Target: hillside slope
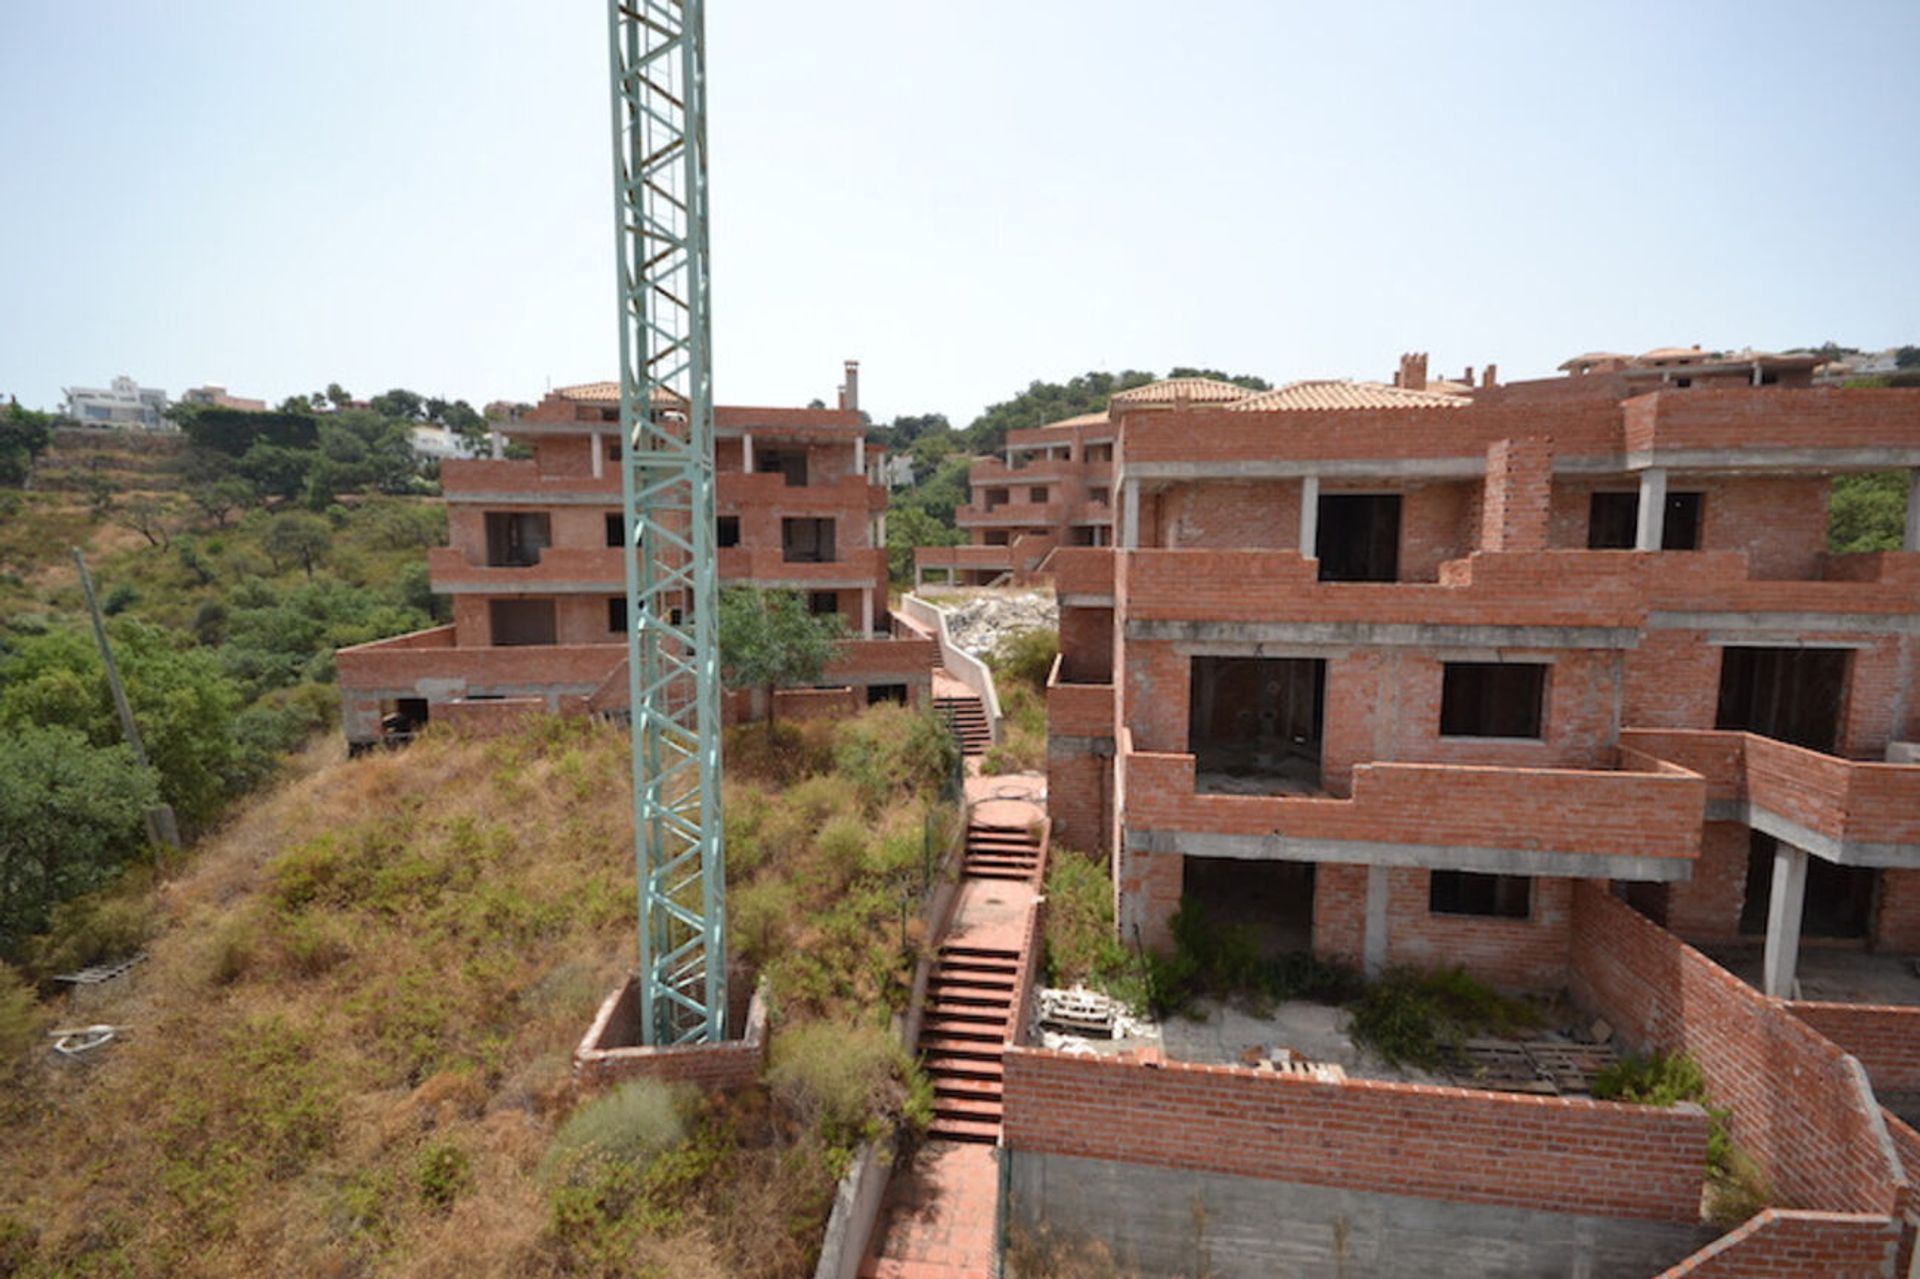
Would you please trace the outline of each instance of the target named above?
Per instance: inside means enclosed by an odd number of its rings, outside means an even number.
[[[0,1107],[0,1274],[790,1275],[807,1273],[844,1147],[902,1102],[909,1070],[879,1028],[913,955],[893,944],[900,867],[921,860],[920,833],[937,806],[923,788],[945,765],[921,718],[888,708],[844,725],[801,730],[776,753],[791,785],[729,780],[740,859],[733,876],[755,936],[746,946],[777,984],[773,1094],[678,1106],[685,1126],[654,1161],[580,1169],[557,1154],[554,1137],[577,1104],[569,1051],[630,961],[634,903],[624,737],[601,724],[545,720],[519,736],[483,742],[431,735],[406,751],[346,761],[336,742],[310,748],[283,783],[249,801],[152,900],[164,923],[126,987],[58,1017],[132,1028],[88,1065],[59,1064],[43,1053],[20,1065]],[[790,1086],[809,1025],[824,1025],[840,1062],[877,1041],[853,1126],[831,1126],[833,1080]],[[824,975],[798,951],[820,943],[819,930],[866,938],[867,960]],[[864,786],[824,775],[831,765],[865,758]],[[868,917],[833,922],[842,902],[867,902]],[[755,752],[742,745],[740,773],[751,773]]]

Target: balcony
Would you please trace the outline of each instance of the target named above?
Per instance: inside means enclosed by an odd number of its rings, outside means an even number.
[[[858,475],[842,475],[828,482],[788,485],[783,475],[776,473],[723,472],[716,477],[716,500],[719,514],[733,514],[749,510],[793,514],[836,515],[851,518],[886,510],[887,490]]]
[[[1056,657],[1047,685],[1047,725],[1049,737],[1070,737],[1112,739],[1115,720],[1115,687],[1111,682],[1097,683],[1078,682],[1063,677],[1064,655]]]
[[[1858,469],[1920,465],[1920,389],[1742,388],[1701,388],[1645,394],[1624,402],[1624,437],[1627,456],[1645,466],[1726,465],[1730,453],[1743,465],[1764,465],[1773,453],[1782,469],[1804,470],[1821,464],[1806,454],[1836,453],[1835,463]]]
[[[858,684],[925,681],[931,668],[939,663],[937,641],[925,638],[875,638],[843,640],[822,674],[823,684],[845,683]]]
[[[1087,464],[1074,462],[1064,458],[1036,459],[1024,465],[1010,466],[1000,458],[981,458],[971,464],[968,477],[972,486],[1015,487],[1023,485],[1050,484],[1084,477],[1088,469]],[[1103,469],[1110,471],[1110,465],[1103,464]]]
[[[588,475],[545,476],[535,461],[445,459],[441,465],[442,494],[449,501],[529,505],[593,502],[619,503],[621,491],[621,474],[618,462],[607,462],[599,479]]]
[[[343,690],[374,696],[414,696],[421,681],[430,681],[440,697],[475,692],[530,695],[556,690],[590,694],[625,657],[624,643],[519,647],[458,646],[456,627],[446,626],[338,650],[336,658],[339,684]]]
[[[721,580],[726,583],[740,582],[764,586],[807,589],[842,585],[848,588],[871,587],[883,582],[887,572],[886,551],[875,548],[840,548],[834,560],[827,562],[788,562],[780,548],[731,547],[718,551],[718,569]]]
[[[1054,551],[1045,566],[1053,574],[1056,592],[1064,606],[1112,606],[1113,600],[1115,568],[1115,553],[1109,548],[1060,547]]]
[[[988,571],[1009,571],[1013,563],[1013,548],[1009,546],[963,545],[959,546],[921,547],[915,549],[915,563],[917,568],[966,569]]]
[[[494,566],[474,562],[467,552],[453,546],[430,549],[427,562],[434,591],[442,593],[477,593],[498,595],[620,592],[626,588],[621,548],[542,547],[537,563],[523,566]]]
[[[1848,760],[1752,733],[1727,731],[1625,729],[1620,735],[1621,755],[1641,763],[1662,762],[1690,770],[1706,780],[1709,819],[1738,820],[1842,865],[1920,867],[1920,765]]]
[[[1686,878],[1698,853],[1707,788],[1700,775],[1666,762],[1636,763],[1613,771],[1389,763],[1361,764],[1354,769],[1351,796],[1212,794],[1197,786],[1194,755],[1132,751],[1130,732],[1120,735],[1125,824],[1128,831],[1171,851],[1198,855],[1413,866],[1501,873],[1662,881]]]
[[[959,527],[996,526],[1053,527],[1065,522],[1065,506],[1060,502],[1037,503],[1008,501],[989,508],[982,503],[973,503],[955,508],[955,522]]]

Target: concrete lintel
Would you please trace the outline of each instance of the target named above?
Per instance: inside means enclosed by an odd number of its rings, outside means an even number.
[[[1115,752],[1114,739],[1110,736],[1050,734],[1047,740],[1048,758],[1071,758],[1088,756],[1111,757]]]
[[[571,594],[591,594],[624,595],[625,586],[623,581],[587,582],[553,581],[519,582],[512,581],[467,583],[457,580],[450,582],[437,579],[431,584],[436,593],[453,594],[476,594],[488,596],[537,596]]]
[[[1316,476],[1326,479],[1475,479],[1485,474],[1485,457],[1479,455],[1468,457],[1385,459],[1252,459],[1212,462],[1128,462],[1127,473],[1132,479],[1160,481],[1207,480],[1291,479]]]
[[[1637,649],[1640,633],[1634,628],[1551,626],[1446,625],[1421,623],[1318,622],[1218,622],[1159,620],[1128,620],[1125,630],[1129,640],[1207,643],[1282,644],[1349,647],[1358,646],[1392,646],[1491,649]]]
[[[1443,869],[1546,878],[1602,878],[1648,882],[1675,882],[1691,879],[1693,859],[1538,850],[1351,840],[1307,839],[1280,835],[1242,835],[1174,830],[1127,830],[1126,847],[1131,851],[1258,861],[1288,861]]]
[[[582,505],[618,509],[623,501],[619,490],[591,492],[585,491],[570,491],[530,493],[525,490],[508,492],[466,492],[447,495],[444,500],[450,505],[483,505],[495,508],[517,507],[538,510],[548,507]]]
[[[1174,652],[1181,657],[1244,657],[1284,659],[1291,658],[1337,660],[1350,656],[1354,650],[1349,646],[1325,645],[1284,644],[1232,641],[1180,642],[1175,644]]]
[[[1795,637],[1811,631],[1868,634],[1897,634],[1920,633],[1920,614],[1869,614],[1798,612],[1722,612],[1653,610],[1647,614],[1646,627],[1650,630],[1694,630],[1722,632],[1713,641],[1721,644],[1742,643],[1741,639],[1728,637],[1766,635],[1768,646],[1806,646]]]
[[[1057,596],[1057,604],[1062,607],[1115,608],[1115,599],[1112,594],[1070,593]]]
[[[1920,466],[1920,449],[1907,447],[1860,448],[1760,448],[1640,450],[1628,453],[1625,460],[1627,470],[1643,470],[1658,467],[1674,470],[1732,472],[1779,471],[1823,471],[1880,470]]]

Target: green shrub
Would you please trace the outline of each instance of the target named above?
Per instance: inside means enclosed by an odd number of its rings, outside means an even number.
[[[74,898],[54,908],[46,933],[34,939],[29,949],[29,970],[42,979],[97,964],[125,959],[141,950],[158,929],[158,911],[147,893],[147,875],[134,873],[115,890]]]
[[[1463,1040],[1482,1034],[1498,1034],[1538,1023],[1538,1015],[1531,1004],[1503,996],[1457,968],[1429,972],[1395,967],[1371,984],[1353,1005],[1350,1029],[1354,1037],[1389,1063],[1432,1068],[1453,1057]]]
[[[847,1149],[884,1134],[890,1116],[905,1100],[901,1082],[911,1069],[903,1051],[888,1032],[874,1025],[847,1026],[816,1020],[795,1025],[775,1035],[767,1081],[776,1100],[804,1126],[818,1133],[829,1146]]]
[[[1687,1053],[1669,1054],[1657,1051],[1647,1056],[1629,1054],[1596,1074],[1591,1090],[1593,1098],[1667,1107],[1683,1102],[1702,1102],[1707,1095],[1705,1078],[1697,1063]]]
[[[1732,1110],[1712,1103],[1703,1070],[1689,1054],[1655,1051],[1647,1055],[1627,1055],[1595,1075],[1591,1090],[1593,1098],[1665,1107],[1686,1103],[1699,1105],[1709,1119],[1707,1162],[1709,1193],[1708,1216],[1717,1224],[1732,1227],[1777,1201],[1771,1182],[1760,1165],[1731,1139]]]
[[[4,1077],[16,1060],[41,1043],[47,1020],[45,1012],[38,1003],[32,988],[12,966],[0,961],[0,1078]]]
[[[1049,985],[1064,986],[1082,982],[1138,1006],[1145,994],[1143,970],[1115,934],[1112,880],[1103,861],[1056,847],[1049,856],[1044,944],[1044,957]]]
[[[556,1134],[550,1156],[556,1168],[589,1159],[601,1159],[636,1166],[687,1141],[689,1118],[698,1094],[689,1086],[636,1078],[576,1108]]]
[[[869,813],[902,796],[934,789],[944,784],[958,764],[958,748],[943,722],[936,715],[883,704],[838,724],[833,747],[833,768],[836,775],[854,789]]]
[[[443,1210],[450,1208],[454,1201],[471,1189],[473,1178],[469,1157],[463,1150],[446,1141],[428,1146],[421,1153],[416,1166],[415,1184],[421,1201],[432,1208]]]
[[[1059,649],[1058,632],[1051,629],[1035,628],[1006,635],[998,643],[988,660],[997,677],[1022,682],[1035,689],[1044,689]]]

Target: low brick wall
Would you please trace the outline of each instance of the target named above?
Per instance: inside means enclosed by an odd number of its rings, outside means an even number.
[[[1920,1007],[1797,1001],[1786,1003],[1787,1010],[1862,1063],[1876,1089],[1891,1092],[1920,1092]]]
[[[1611,896],[1602,885],[1588,880],[1576,886],[1569,984],[1577,1000],[1606,1017],[1632,1045],[1688,1053],[1700,1064],[1715,1102],[1732,1107],[1732,1136],[1771,1175],[1779,1195],[1789,1206],[1843,1213],[1893,1213],[1904,1197],[1905,1182],[1864,1072],[1854,1058],[1709,959]]]
[[[1768,1209],[1666,1272],[1659,1279],[1893,1279],[1899,1232],[1896,1222],[1880,1216]]]
[[[607,1086],[639,1078],[691,1083],[709,1091],[722,1091],[748,1086],[758,1081],[766,1058],[766,1010],[759,990],[753,995],[741,1037],[720,1043],[658,1048],[638,1046],[638,983],[631,978],[606,999],[573,1056],[575,1077],[586,1085]]]
[[[1005,1144],[1011,1151],[1063,1155],[1466,1203],[1673,1222],[1696,1222],[1706,1161],[1707,1119],[1696,1107],[1667,1109],[1368,1081],[1325,1083],[1236,1067],[1138,1061],[1011,1047],[1005,1063]]]

